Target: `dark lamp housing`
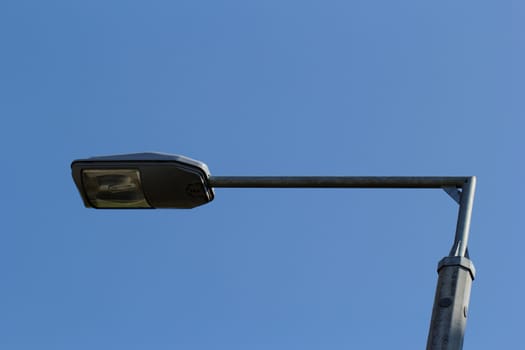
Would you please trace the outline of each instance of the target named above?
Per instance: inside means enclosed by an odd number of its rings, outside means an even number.
[[[213,189],[208,185],[209,171],[205,164],[182,156],[158,153],[140,153],[111,156],[97,157],[73,161],[71,165],[73,178],[86,206],[100,209],[119,208],[171,208],[188,209],[208,203],[214,198]]]

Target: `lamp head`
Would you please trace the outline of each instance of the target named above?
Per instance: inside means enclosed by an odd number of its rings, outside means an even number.
[[[71,163],[72,176],[86,206],[100,209],[119,208],[172,208],[187,209],[208,203],[214,198],[214,193],[208,182],[210,174],[207,166],[203,163],[183,156],[159,153],[138,153],[108,156],[76,160]]]

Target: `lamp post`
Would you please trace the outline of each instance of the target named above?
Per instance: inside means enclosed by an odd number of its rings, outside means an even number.
[[[86,206],[100,209],[191,208],[208,203],[214,198],[213,188],[376,188],[433,188],[445,190],[459,205],[459,209],[455,237],[449,254],[438,263],[438,279],[427,344],[427,350],[458,350],[462,349],[472,282],[475,276],[475,268],[468,255],[468,241],[476,181],[475,176],[459,177],[379,177],[329,176],[271,177],[211,176],[207,167],[204,163],[181,156],[157,153],[141,153],[112,156],[97,157],[73,161],[71,165],[73,178]]]

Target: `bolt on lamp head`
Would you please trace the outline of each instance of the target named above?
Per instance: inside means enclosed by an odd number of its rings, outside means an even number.
[[[85,206],[101,209],[118,208],[170,208],[187,209],[208,203],[214,198],[214,193],[208,182],[210,175],[208,168],[204,163],[183,156],[158,153],[138,153],[88,158],[73,161],[71,165],[73,179],[82,197]]]

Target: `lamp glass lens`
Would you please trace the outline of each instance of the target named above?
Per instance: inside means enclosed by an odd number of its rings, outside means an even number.
[[[88,200],[95,208],[151,208],[144,196],[141,184],[140,173],[137,169],[84,169],[82,173],[83,184]]]

